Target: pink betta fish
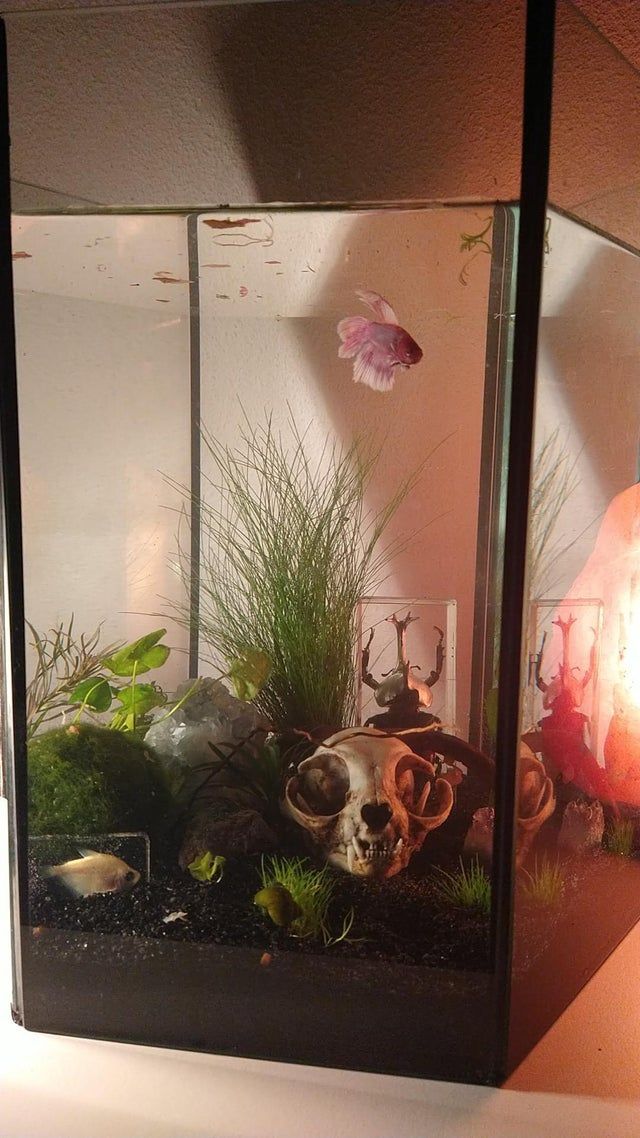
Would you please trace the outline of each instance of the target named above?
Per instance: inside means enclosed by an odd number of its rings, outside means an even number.
[[[346,317],[339,322],[337,330],[342,342],[338,353],[340,358],[354,358],[354,382],[363,383],[376,391],[389,392],[394,386],[394,368],[399,367],[405,370],[422,359],[422,350],[404,328],[399,325],[395,312],[386,300],[376,292],[359,290],[355,293],[363,303],[373,310],[377,320],[371,320],[361,316]]]

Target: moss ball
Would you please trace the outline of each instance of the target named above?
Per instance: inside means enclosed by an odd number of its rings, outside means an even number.
[[[35,737],[28,745],[29,828],[32,834],[84,834],[136,830],[157,833],[169,817],[170,799],[157,763],[142,743],[128,734],[102,727],[80,724],[72,727],[53,729]]]

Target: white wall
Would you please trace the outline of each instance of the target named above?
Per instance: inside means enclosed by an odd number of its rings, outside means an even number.
[[[177,278],[187,278],[185,223],[180,217],[15,218],[14,251],[30,255],[14,260],[24,525],[26,616],[41,631],[75,614],[76,632],[90,632],[104,620],[103,643],[133,638],[165,624],[170,626],[168,642],[178,650],[163,669],[162,681],[170,689],[185,676],[185,633],[161,615],[165,598],[177,598],[183,591],[169,564],[174,554],[175,513],[165,507],[176,507],[180,498],[165,484],[164,475],[189,483],[189,352],[188,285],[154,282],[154,274],[170,271]]]

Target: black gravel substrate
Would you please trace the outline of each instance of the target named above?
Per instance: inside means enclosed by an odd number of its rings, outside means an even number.
[[[251,947],[266,952],[282,951],[367,960],[389,960],[393,963],[475,971],[489,968],[488,919],[480,914],[448,907],[438,899],[433,874],[415,878],[406,873],[382,882],[363,881],[337,872],[329,922],[334,936],[340,933],[345,916],[353,909],[354,921],[347,940],[326,947],[317,940],[295,938],[275,926],[252,902],[259,885],[259,859],[228,860],[221,883],[201,884],[178,870],[165,870],[127,893],[75,898],[54,882],[43,879],[34,861],[30,863],[30,922],[38,948],[46,952],[47,928],[185,942]],[[186,915],[166,923],[164,918],[176,913]],[[59,937],[55,953],[61,953]]]

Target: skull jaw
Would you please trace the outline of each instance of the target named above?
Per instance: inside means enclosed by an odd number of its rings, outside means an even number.
[[[358,849],[354,841],[334,847],[329,854],[325,853],[326,860],[333,866],[353,876],[371,880],[381,880],[394,876],[406,867],[416,847],[407,844],[403,838],[396,838],[367,855],[362,849]]]

